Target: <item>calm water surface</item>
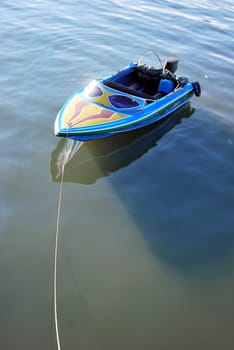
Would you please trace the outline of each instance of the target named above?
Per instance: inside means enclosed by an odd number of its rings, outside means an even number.
[[[234,303],[234,121],[233,117],[234,11],[233,1],[144,0],[80,1],[62,0],[56,3],[51,0],[18,1],[2,0],[0,7],[1,76],[1,139],[0,160],[1,164],[0,229],[0,348],[4,350],[56,349],[52,310],[52,288],[53,256],[61,165],[68,148],[72,150],[72,158],[66,166],[62,202],[58,267],[58,302],[59,324],[62,349],[90,349],[227,350],[234,348]],[[202,86],[202,98],[192,98],[191,104],[162,124],[135,134],[87,144],[70,143],[53,137],[53,125],[56,114],[67,98],[77,89],[92,79],[104,76],[136,60],[148,49],[155,49],[163,60],[171,54],[179,56],[179,73],[199,81]]]

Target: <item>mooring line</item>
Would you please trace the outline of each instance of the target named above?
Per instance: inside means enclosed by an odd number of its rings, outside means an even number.
[[[59,350],[61,350],[61,348],[59,330],[58,320],[57,299],[57,271],[58,251],[59,235],[59,231],[61,212],[61,206],[63,189],[64,179],[65,166],[69,158],[72,148],[72,143],[67,142],[67,144],[71,147],[67,147],[67,151],[64,157],[64,161],[63,161],[61,178],[60,185],[59,196],[57,212],[56,231],[55,238],[54,259],[54,266],[53,287],[53,296],[54,314],[55,330],[56,334],[57,348]]]
[[[62,172],[60,186],[59,196],[57,213],[56,232],[55,239],[54,260],[54,281],[53,285],[54,309],[54,316],[55,326],[56,336],[57,346],[58,350],[61,350],[60,340],[58,322],[57,301],[57,266],[58,248],[59,230],[60,218],[61,208],[62,194],[63,190],[64,172],[65,163],[64,163],[62,168]]]

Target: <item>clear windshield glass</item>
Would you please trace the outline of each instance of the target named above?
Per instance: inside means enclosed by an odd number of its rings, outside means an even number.
[[[95,81],[92,81],[87,87],[85,91],[86,93],[89,97],[98,97],[103,95],[103,93],[101,89],[96,83]]]

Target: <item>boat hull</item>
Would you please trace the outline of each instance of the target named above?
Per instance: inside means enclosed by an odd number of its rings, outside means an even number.
[[[182,88],[170,95],[164,97],[157,101],[151,103],[146,107],[135,113],[119,113],[119,111],[112,110],[86,100],[83,95],[83,91],[77,92],[64,106],[57,116],[55,124],[55,132],[56,136],[69,138],[74,140],[85,141],[108,137],[117,133],[122,133],[141,128],[154,123],[166,117],[180,108],[193,96],[194,92],[192,84],[188,83]],[[81,112],[79,104],[83,105],[83,109]],[[79,110],[77,114],[74,113],[75,109]]]
[[[200,86],[198,82],[194,83],[183,77],[178,77],[167,71],[154,69],[137,63],[131,63],[130,65],[119,71],[115,74],[107,77],[100,81],[92,80],[88,86],[77,91],[65,104],[59,112],[56,118],[54,129],[56,136],[68,138],[80,141],[86,141],[108,137],[117,134],[132,131],[156,123],[179,109],[190,100],[193,95],[200,96]]]

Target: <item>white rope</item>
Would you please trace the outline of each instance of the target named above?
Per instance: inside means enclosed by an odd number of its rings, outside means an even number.
[[[61,205],[63,187],[64,173],[64,168],[65,162],[63,165],[61,178],[60,187],[59,197],[57,215],[56,232],[55,241],[54,260],[54,280],[53,287],[54,307],[54,316],[55,326],[56,336],[57,346],[58,350],[61,350],[60,340],[59,333],[58,321],[57,302],[57,262],[58,250],[59,230],[60,219]]]
[[[53,293],[54,315],[55,329],[56,333],[57,349],[61,350],[59,331],[58,321],[57,300],[57,267],[58,253],[59,233],[61,206],[63,189],[64,177],[64,171],[67,160],[68,161],[72,148],[72,143],[67,142],[67,146],[70,148],[67,147],[67,151],[65,155],[62,167],[62,171],[61,178],[59,196],[57,213],[56,232],[55,239],[54,260],[54,264]]]

